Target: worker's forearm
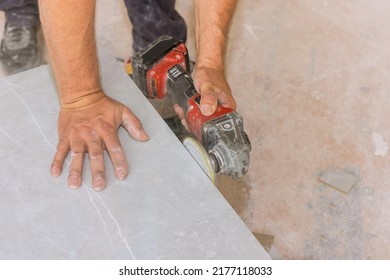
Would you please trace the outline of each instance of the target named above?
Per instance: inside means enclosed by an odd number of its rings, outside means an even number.
[[[98,64],[95,44],[94,25],[95,0],[39,0],[40,15],[47,44],[59,91],[61,106],[65,107],[82,106],[87,105],[83,103],[93,102],[93,98],[101,98]]]
[[[220,69],[224,69],[224,59],[227,37],[232,16],[234,12],[237,0],[194,0],[195,7],[196,27],[197,62],[197,67],[203,66]]]

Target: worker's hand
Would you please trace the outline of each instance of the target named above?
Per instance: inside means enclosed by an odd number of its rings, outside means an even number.
[[[231,90],[228,84],[223,70],[213,69],[213,68],[201,66],[202,67],[196,67],[193,73],[193,77],[195,89],[201,94],[200,108],[203,115],[208,116],[212,115],[215,111],[217,107],[217,104],[236,110],[236,102],[232,95]],[[174,108],[182,123],[187,130],[190,131],[185,118],[183,110],[179,105],[175,104]]]
[[[102,92],[98,92],[98,99],[94,93],[94,100],[91,104],[83,100],[83,106],[69,106],[60,110],[58,122],[58,127],[59,141],[50,172],[52,176],[56,177],[60,175],[62,170],[63,164],[68,153],[71,152],[71,157],[68,181],[69,188],[77,188],[81,185],[84,154],[88,152],[92,176],[92,186],[94,190],[102,190],[106,184],[103,150],[107,150],[113,164],[115,175],[118,180],[122,180],[126,178],[128,174],[128,165],[123,152],[117,133],[118,128],[122,125],[133,138],[138,141],[147,141],[149,138],[144,131],[141,123],[137,117],[124,105],[108,97]]]
[[[222,106],[234,109],[236,108],[236,104],[235,100],[232,95],[231,90],[228,84],[223,70],[214,69],[209,67],[199,66],[201,67],[196,67],[194,73],[193,72],[194,85],[196,89],[201,95],[200,108],[203,115],[208,116],[212,115],[215,111],[218,103]]]

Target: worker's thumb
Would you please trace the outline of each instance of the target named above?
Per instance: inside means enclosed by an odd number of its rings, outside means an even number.
[[[217,106],[217,99],[211,90],[206,90],[208,91],[203,91],[201,94],[200,107],[201,113],[205,116],[209,116],[213,114],[216,110]]]
[[[133,114],[129,108],[125,107],[124,107],[122,115],[122,122],[121,124],[127,131],[132,138],[138,141],[145,141],[149,140],[149,137],[144,130],[144,129],[139,119]]]

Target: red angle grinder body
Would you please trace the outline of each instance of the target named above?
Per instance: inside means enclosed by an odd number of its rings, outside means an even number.
[[[200,94],[195,90],[192,79],[189,74],[190,66],[187,48],[182,42],[168,36],[162,36],[132,57],[133,80],[145,95],[150,98],[162,99],[167,97],[170,98],[183,109],[186,120],[190,130],[206,150],[210,158],[217,173],[227,175],[235,178],[240,177],[247,173],[249,165],[251,146],[247,135],[243,129],[243,121],[241,116],[236,112],[231,109],[218,105],[215,113],[210,116],[204,116],[200,110]]]

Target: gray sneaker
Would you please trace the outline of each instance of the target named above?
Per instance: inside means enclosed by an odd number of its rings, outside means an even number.
[[[0,54],[0,60],[4,70],[9,74],[12,74],[24,71],[35,67],[41,65],[41,58],[38,51],[37,34],[38,24],[33,24],[20,25],[22,26],[6,23],[4,31],[4,35],[1,43]]]

